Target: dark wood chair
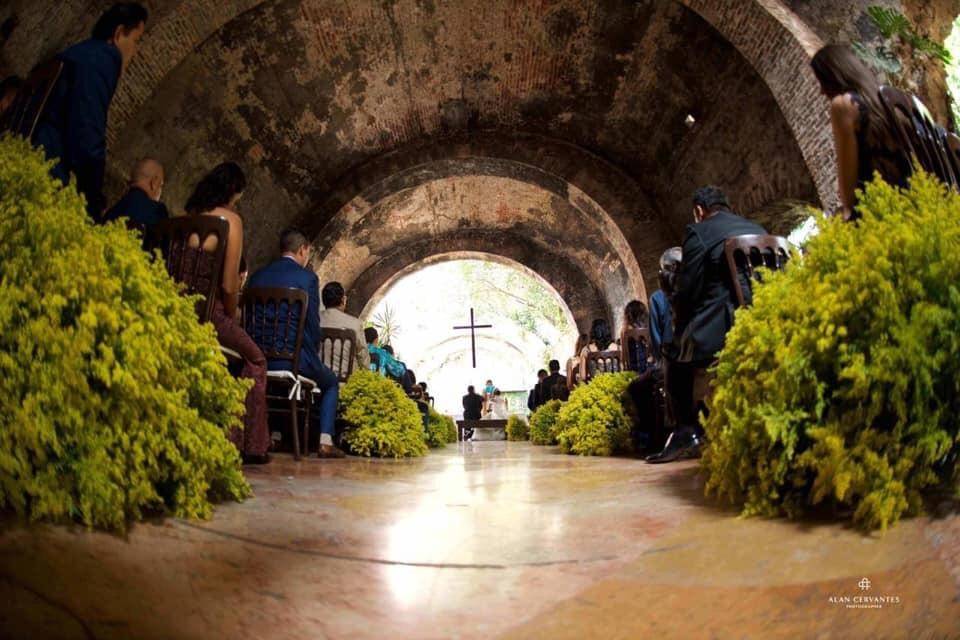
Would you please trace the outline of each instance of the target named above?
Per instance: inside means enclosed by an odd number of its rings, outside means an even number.
[[[729,275],[740,307],[748,306],[742,275],[746,275],[748,281],[760,281],[761,276],[757,269],[763,267],[773,270],[782,270],[791,258],[791,250],[789,242],[784,237],[769,235],[743,235],[726,239],[724,248]]]
[[[574,362],[572,359],[567,361],[567,387],[571,392],[579,382],[580,369],[579,362]]]
[[[345,384],[353,372],[356,359],[355,354],[357,339],[354,331],[347,329],[321,328],[320,355],[322,362],[336,373],[340,384]]]
[[[633,348],[632,345],[637,344],[643,344],[642,352],[648,355],[646,365],[651,366],[652,362],[650,359],[652,350],[649,329],[645,328],[629,327],[625,327],[621,333],[620,338],[621,350],[623,354],[623,364],[624,370],[631,371],[639,371],[643,368],[640,363],[634,361],[638,350]]]
[[[201,322],[209,322],[220,284],[226,252],[229,227],[226,218],[200,215],[189,215],[168,219],[158,224],[156,228],[157,239],[163,248],[166,267],[173,279],[185,286],[185,293],[202,297],[197,304],[197,313]],[[200,239],[201,245],[210,236],[215,236],[218,240],[216,250],[209,252],[190,246],[190,238],[195,235]]]
[[[605,373],[612,373],[624,371],[621,351],[603,351],[601,352],[592,352],[588,354],[586,362],[586,375],[584,381],[588,382],[598,375]]]
[[[380,373],[380,355],[377,353],[370,353],[371,366],[371,370]]]
[[[880,100],[886,113],[887,118],[909,163],[918,165],[928,172],[938,176],[941,180],[955,189],[960,189],[960,173],[956,172],[957,164],[951,157],[947,132],[935,123],[925,105],[916,97],[889,86],[883,86],[880,90]]]
[[[7,132],[30,140],[53,91],[63,71],[63,62],[55,58],[40,65],[33,70],[20,89],[13,103],[0,122],[0,133]]]
[[[304,290],[292,288],[253,288],[245,291],[241,302],[244,328],[247,333],[260,348],[268,361],[287,361],[291,364],[287,370],[268,371],[267,382],[268,412],[289,414],[295,459],[299,460],[301,456],[300,437],[298,426],[299,413],[303,413],[303,447],[308,448],[312,395],[317,388],[316,382],[299,374],[299,357],[302,344],[309,298]]]

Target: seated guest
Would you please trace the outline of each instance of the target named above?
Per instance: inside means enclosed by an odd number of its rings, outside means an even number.
[[[19,92],[23,85],[23,80],[17,76],[12,75],[0,82],[0,125],[4,124],[4,117],[13,105]]]
[[[51,174],[67,185],[71,173],[76,175],[78,191],[86,198],[88,215],[94,220],[99,220],[105,208],[105,199],[102,191],[105,171],[107,114],[121,74],[137,51],[148,18],[147,10],[138,3],[116,3],[99,18],[93,29],[91,38],[67,49],[57,56],[65,65],[41,115],[33,137],[33,143],[44,148],[47,159],[57,160]]]
[[[819,50],[810,63],[820,85],[823,93],[830,102],[830,113],[837,160],[838,190],[842,212],[845,219],[858,219],[856,193],[878,172],[883,180],[892,185],[905,187],[912,171],[907,154],[903,153],[880,100],[880,81],[849,45],[828,45]]]
[[[560,374],[560,366],[558,360],[551,360],[548,364],[549,374],[540,384],[540,396],[543,403],[556,399],[563,399],[557,395],[557,387],[561,384],[565,390],[567,381],[566,376]]]
[[[631,434],[635,450],[640,451],[649,451],[662,444],[657,428],[657,394],[662,375],[652,356],[650,344],[643,340],[638,340],[628,335],[626,330],[647,328],[649,320],[646,306],[638,300],[634,300],[626,305],[624,312],[624,339],[621,346],[625,355],[629,355],[630,368],[639,375],[627,388],[627,396],[631,402],[626,405],[631,416],[633,424]]]
[[[650,356],[650,344],[627,337],[628,344],[622,344],[621,347],[625,355],[629,354],[629,361],[636,372],[643,373],[648,368]],[[624,326],[626,330],[637,329],[648,329],[649,315],[646,306],[638,300],[633,300],[626,305],[624,312]],[[624,357],[625,363],[628,358]]]
[[[733,236],[767,233],[763,227],[733,213],[725,195],[718,187],[708,186],[697,190],[693,198],[695,223],[688,226],[682,249],[683,258],[678,273],[672,303],[675,316],[673,340],[676,346],[676,361],[670,363],[671,394],[674,415],[678,423],[661,452],[647,459],[651,462],[665,462],[699,455],[702,431],[698,423],[698,409],[707,398],[709,390],[707,370],[723,346],[726,335],[732,325],[737,298],[728,274],[724,251],[724,242]],[[744,272],[739,277],[741,287],[749,301],[750,281]]]
[[[260,348],[236,321],[240,289],[239,264],[244,240],[242,219],[237,212],[237,204],[246,185],[246,179],[240,167],[233,163],[224,163],[216,167],[197,184],[185,206],[188,215],[203,215],[224,218],[228,224],[227,246],[222,270],[220,291],[215,300],[211,321],[216,331],[220,344],[239,353],[244,361],[240,376],[254,380],[254,384],[247,394],[243,430],[235,429],[230,434],[230,438],[242,453],[247,463],[266,463],[270,439],[267,422],[266,391],[267,362]],[[189,240],[193,251],[216,252],[219,240],[214,234],[203,239],[194,234]]]
[[[433,398],[429,394],[427,390],[428,386],[427,382],[422,381],[417,384],[420,388],[424,399],[428,404],[432,404]]]
[[[335,373],[321,362],[319,354],[320,329],[319,312],[320,301],[318,277],[315,272],[306,268],[311,256],[311,246],[304,235],[299,230],[289,229],[281,234],[279,250],[281,257],[253,274],[249,280],[249,288],[295,288],[306,292],[308,298],[307,309],[298,311],[306,314],[299,360],[300,374],[315,381],[321,393],[318,411],[313,414],[320,433],[319,458],[341,458],[345,455],[334,443],[336,414],[338,405],[339,389],[338,379]],[[296,324],[299,320],[298,313],[291,313],[293,322],[288,324],[287,335],[282,337],[284,344],[293,345],[296,339]],[[265,318],[265,328],[271,326],[275,310],[273,306],[266,306],[262,309],[255,309],[254,313],[262,313]],[[289,368],[291,362],[284,360],[272,360],[267,363],[270,370],[283,370]],[[277,336],[253,336],[261,344],[277,341]]]
[[[384,347],[380,347],[378,333],[375,328],[371,327],[364,330],[364,335],[371,361],[371,369],[377,371],[382,375],[390,377],[396,380],[401,380],[406,370],[405,365],[394,358],[392,349],[388,344]]]
[[[613,341],[612,334],[606,319],[600,318],[594,320],[592,324],[589,341],[579,354],[580,380],[583,381],[587,379],[587,359],[589,354],[602,351],[618,351],[618,345]]]
[[[676,277],[676,273],[682,258],[682,252],[680,247],[674,247],[664,252],[660,259],[660,267],[658,276],[661,288],[656,291],[651,295],[649,303],[651,347],[654,358],[659,361],[662,357],[661,346],[672,342],[672,312],[668,296],[672,294]]]
[[[537,373],[538,380],[534,387],[529,392],[527,405],[529,410],[533,412],[544,403],[540,394],[540,385],[545,378],[547,378],[548,374],[546,370],[540,369]]]
[[[144,250],[151,251],[159,246],[154,231],[157,224],[169,218],[166,206],[160,202],[164,184],[164,169],[160,163],[150,158],[145,158],[136,162],[132,170],[127,192],[103,217],[104,223],[125,217],[128,228],[140,230],[142,237]]]
[[[480,420],[482,415],[483,397],[475,392],[475,388],[472,386],[468,386],[467,393],[462,399],[462,404],[464,411],[463,416],[465,420]]]
[[[321,313],[320,324],[322,328],[344,329],[352,331],[355,337],[354,344],[354,355],[357,367],[365,369],[370,366],[370,357],[362,324],[359,319],[346,313],[346,294],[340,282],[330,282],[324,286],[321,295],[324,308]],[[334,371],[341,371],[340,355],[339,350],[334,350],[332,357],[332,367]]]

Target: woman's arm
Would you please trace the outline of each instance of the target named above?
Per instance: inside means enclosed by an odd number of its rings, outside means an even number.
[[[843,94],[831,99],[831,120],[835,143],[838,177],[838,192],[845,219],[852,214],[855,203],[855,193],[858,176],[859,149],[857,144],[856,133],[859,122],[859,110],[849,94]]]
[[[223,270],[221,286],[223,293],[223,300],[225,312],[228,316],[233,317],[238,307],[240,286],[239,269],[240,259],[243,248],[243,232],[242,221],[239,216],[231,212],[223,216],[228,220],[229,228],[225,260]]]

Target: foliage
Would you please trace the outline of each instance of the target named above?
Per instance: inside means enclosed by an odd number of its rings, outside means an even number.
[[[160,261],[153,261],[141,250],[139,238],[119,223],[95,227],[86,216],[84,202],[72,185],[66,188],[50,178],[42,155],[20,139],[0,138],[0,503],[32,519],[78,519],[87,525],[123,531],[130,519],[140,519],[146,512],[165,511],[180,517],[209,517],[212,498],[244,498],[250,490],[241,473],[239,454],[224,434],[239,426],[247,385],[229,376],[211,325],[198,324],[192,300],[181,296]]]
[[[578,386],[572,393],[569,399],[559,411],[556,437],[562,451],[566,453],[607,456],[617,452],[629,450],[631,421],[625,409],[624,398],[628,386],[637,376],[631,372],[598,375],[587,384]]]
[[[357,370],[351,376],[341,393],[341,400],[345,408],[343,417],[350,426],[344,431],[343,440],[353,453],[364,456],[393,457],[415,457],[425,455],[427,451],[426,435],[424,431],[422,417],[414,401],[407,397],[400,386],[379,374],[366,370]]]
[[[431,407],[428,414],[428,419],[426,435],[426,443],[431,448],[443,447],[447,444],[457,442],[457,429],[455,421],[451,417],[441,414]]]
[[[893,9],[881,6],[869,6],[866,11],[867,15],[877,27],[883,37],[888,40],[897,39],[909,45],[915,53],[938,59],[945,64],[951,63],[951,55],[947,48],[935,41],[918,34],[910,20],[901,13]]]
[[[942,481],[957,489],[958,477],[952,469],[956,457],[960,406],[960,197],[926,174],[914,176],[910,190],[901,192],[879,181],[868,186],[859,207],[865,217],[856,225],[821,218],[821,233],[809,242],[807,257],[782,273],[772,274],[754,293],[754,307],[739,312],[719,359],[715,392],[706,426],[708,442],[702,464],[708,474],[707,491],[743,505],[744,514],[796,514],[813,504],[826,503],[853,510],[852,519],[864,529],[885,528],[903,515],[921,511],[921,491]]]
[[[557,444],[556,435],[557,415],[563,403],[558,400],[551,400],[537,408],[537,410],[530,416],[529,427],[529,435],[531,443],[535,445],[552,445]]]
[[[507,421],[506,428],[506,433],[508,441],[525,441],[529,439],[530,433],[529,427],[526,421],[521,417],[517,415],[510,415]]]
[[[383,345],[392,345],[396,340],[400,333],[400,326],[397,320],[396,313],[388,304],[384,304],[382,309],[376,313],[370,324],[377,330],[379,343]]]

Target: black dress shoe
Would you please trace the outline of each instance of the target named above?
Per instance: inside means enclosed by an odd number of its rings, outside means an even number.
[[[697,458],[700,457],[701,439],[695,434],[679,434],[675,432],[670,434],[666,443],[662,451],[646,458],[646,462],[654,464],[661,463],[666,463],[678,460]]]

